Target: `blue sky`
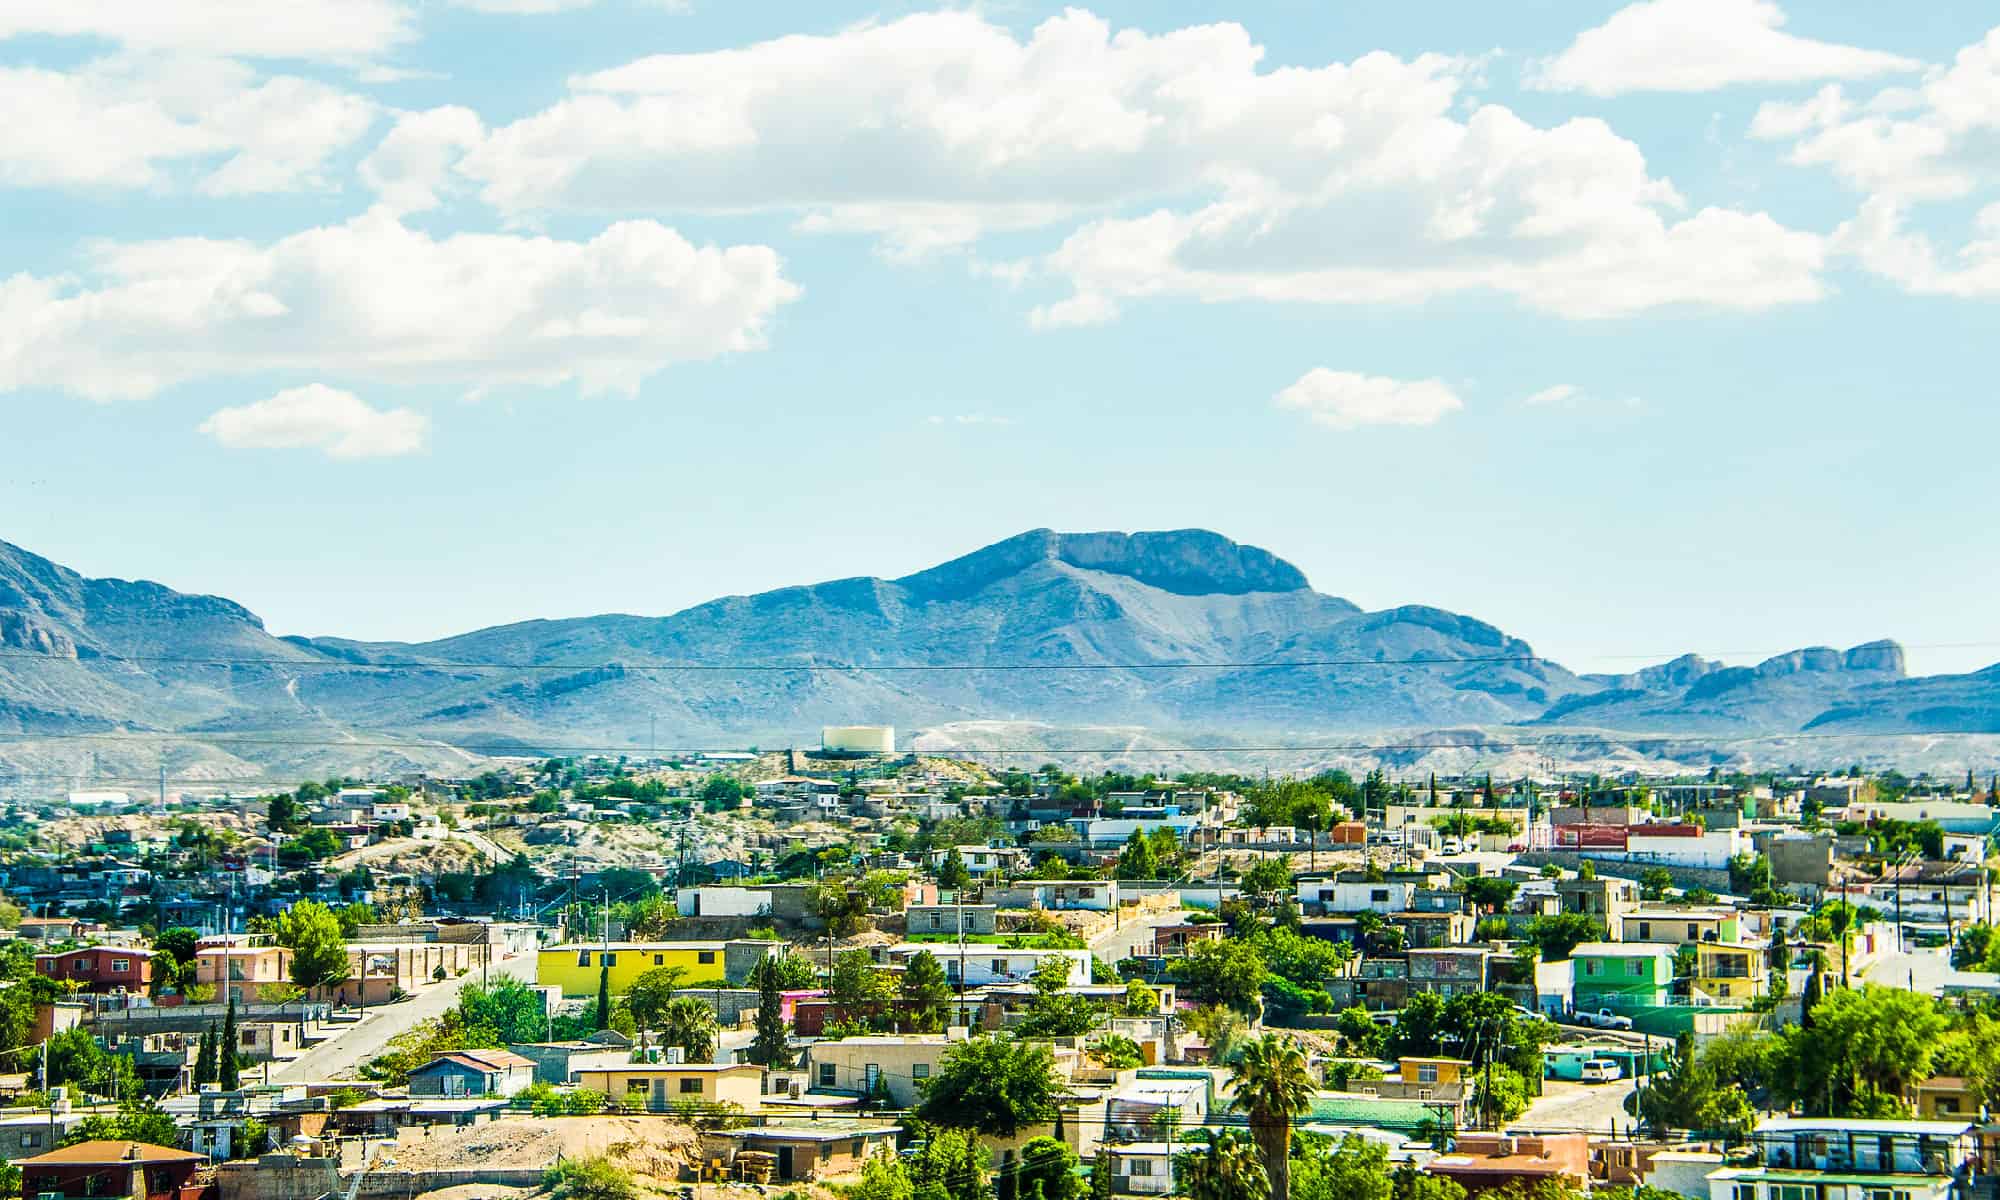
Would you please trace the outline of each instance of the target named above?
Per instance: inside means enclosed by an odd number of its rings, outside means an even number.
[[[2000,494],[1980,451],[1996,434],[1988,352],[2000,290],[2000,105],[2000,32],[1984,4],[1781,6],[1762,0],[1364,6],[1301,3],[885,6],[642,0],[295,0],[274,17],[246,0],[162,0],[141,18],[110,0],[18,0],[0,14],[0,94],[14,118],[0,142],[0,536],[82,570],[231,595],[283,632],[417,639],[530,616],[670,611],[714,596],[850,574],[903,574],[1024,529],[1209,527],[1296,561],[1319,588],[1371,607],[1428,602],[1488,619],[1576,667],[1618,670],[1687,650],[1749,660],[1796,645],[1903,638],[1918,669],[1965,670],[2000,658],[1983,613],[2000,573],[1984,543]]]

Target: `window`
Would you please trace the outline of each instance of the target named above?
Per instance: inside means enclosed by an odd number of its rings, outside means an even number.
[[[578,958],[577,965],[581,967],[586,967],[590,965],[591,961],[591,952],[586,950],[578,952]]]
[[[913,1065],[912,1070],[912,1078],[918,1080],[927,1079],[930,1074],[930,1064],[926,1063],[918,1063]]]
[[[1007,974],[1007,967],[1006,960],[1002,959],[992,959],[990,965],[992,974],[998,976]]]
[[[823,1162],[831,1160],[832,1152],[832,1148],[831,1143],[822,1143],[820,1150],[820,1157]]]
[[[1147,1177],[1152,1174],[1152,1163],[1148,1160],[1135,1158],[1128,1161],[1128,1174],[1132,1176]]]
[[[1639,976],[1643,974],[1644,966],[1643,961],[1636,959],[1627,960],[1626,967],[1626,972],[1628,976]]]
[[[605,952],[600,955],[600,965],[606,967],[615,965],[616,961],[616,954],[613,952]]]
[[[682,1078],[679,1082],[679,1093],[684,1094],[701,1094],[703,1090],[703,1081],[697,1077],[692,1078]]]
[[[863,1154],[864,1144],[862,1139],[855,1139],[850,1142],[850,1155],[854,1157],[858,1158]]]
[[[1601,963],[1596,960],[1585,960],[1585,974],[1591,976],[1595,976],[1600,974]]]
[[[1700,936],[1699,928],[1697,924],[1690,922],[1687,925],[1686,939],[1692,941],[1699,940]]]
[[[1438,1072],[1437,1063],[1418,1063],[1417,1068],[1417,1081],[1421,1083],[1437,1083]]]
[[[41,1132],[32,1130],[21,1132],[19,1143],[23,1149],[40,1147],[41,1143]]]
[[[123,958],[115,958],[111,960],[110,969],[113,973],[123,973],[129,971],[131,964],[129,959]]]
[[[627,1096],[645,1096],[650,1090],[650,1085],[648,1080],[641,1078],[628,1078],[626,1087]]]
[[[1805,1184],[1773,1184],[1768,1187],[1769,1200],[1815,1200],[1815,1186]]]
[[[1639,925],[1639,935],[1642,939],[1651,937],[1650,922],[1641,922]]]
[[[664,963],[664,954],[655,954],[653,957],[653,964],[656,966],[662,966]]]
[[[246,1029],[241,1032],[241,1045],[245,1047],[255,1046],[256,1041],[255,1030],[251,1029]]]
[[[1370,899],[1371,903],[1385,902],[1389,901],[1389,891],[1385,888],[1371,889],[1370,894]]]
[[[837,1085],[837,1072],[836,1065],[830,1062],[818,1064],[818,1079],[820,1087],[832,1087]]]
[[[714,951],[700,951],[698,954],[698,964],[703,965],[710,965],[714,964],[716,957]]]

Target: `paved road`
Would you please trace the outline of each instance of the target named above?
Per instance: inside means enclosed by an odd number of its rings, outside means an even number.
[[[1940,994],[1944,985],[1955,982],[1991,986],[1994,976],[1957,970],[1950,965],[1948,949],[1944,948],[1912,948],[1909,953],[1888,955],[1872,963],[1860,975],[1865,981],[1893,988],[1909,988],[1934,996]]]
[[[1150,955],[1156,927],[1182,923],[1187,915],[1179,909],[1165,912],[1154,910],[1122,921],[1117,928],[1100,933],[1089,941],[1089,949],[1098,961],[1114,964],[1120,960],[1143,952]]]
[[[1635,1086],[1631,1079],[1599,1084],[1586,1084],[1557,1080],[1545,1080],[1543,1093],[1512,1126],[1526,1130],[1609,1132],[1614,1124],[1621,1130],[1635,1121],[1622,1107]]]
[[[351,1077],[362,1063],[380,1054],[390,1040],[419,1022],[437,1016],[453,1006],[464,983],[476,980],[477,971],[461,979],[450,980],[428,987],[409,1001],[370,1009],[367,1017],[358,1024],[342,1027],[340,1033],[291,1062],[275,1067],[269,1076],[275,1082],[306,1081]],[[538,959],[534,953],[494,960],[489,969],[489,978],[509,977],[526,981],[533,980]]]

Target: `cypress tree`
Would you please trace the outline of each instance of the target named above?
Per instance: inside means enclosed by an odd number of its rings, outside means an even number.
[[[216,1064],[217,1034],[212,1022],[210,1027],[202,1032],[199,1039],[197,1057],[194,1067],[193,1079],[197,1089],[216,1082],[217,1068]]]
[[[612,1007],[609,985],[609,965],[601,966],[595,1021],[596,1028],[601,1031],[610,1028]]]
[[[783,1014],[779,975],[776,960],[767,956],[753,972],[759,993],[758,1014],[756,1020],[756,1035],[750,1050],[750,1060],[771,1068],[789,1066],[790,1056],[788,1033]]]
[[[240,1070],[236,1048],[237,1036],[236,1002],[232,994],[227,1007],[222,1032],[217,1051],[217,1080],[224,1090],[237,1090],[241,1087]]]

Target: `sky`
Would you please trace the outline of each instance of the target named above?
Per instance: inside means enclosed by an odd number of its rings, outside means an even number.
[[[82,571],[231,596],[283,633],[417,640],[534,616],[669,612],[718,596],[857,574],[902,575],[1024,530],[1210,528],[1299,564],[1317,588],[1372,608],[1419,602],[1480,616],[1577,669],[1624,670],[1687,651],[1747,662],[1799,645],[1903,639],[1917,671],[1967,670],[2000,659],[2000,633],[1985,618],[2000,570],[1984,539],[2000,508],[1984,452],[2000,431],[1990,380],[2000,267],[2000,40],[1990,4],[1782,5],[1765,0],[1359,5],[1278,0],[1061,6],[688,0],[9,0],[0,25],[0,537]]]

